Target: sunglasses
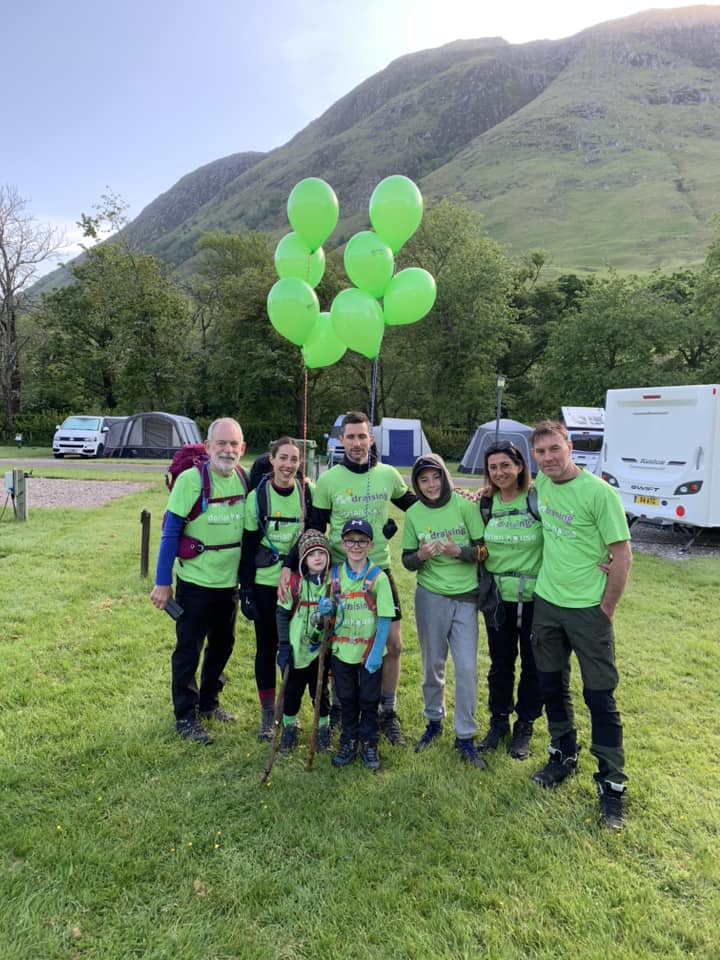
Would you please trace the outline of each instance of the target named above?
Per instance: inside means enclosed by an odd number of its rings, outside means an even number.
[[[520,452],[516,446],[510,441],[498,441],[489,446],[486,451],[486,456],[498,453],[508,453],[515,459],[521,456]]]

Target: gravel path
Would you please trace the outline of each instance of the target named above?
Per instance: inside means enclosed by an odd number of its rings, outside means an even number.
[[[92,508],[103,505],[113,499],[148,488],[151,484],[139,482],[78,480],[53,479],[29,477],[26,480],[26,491],[28,510],[40,507],[61,507]]]

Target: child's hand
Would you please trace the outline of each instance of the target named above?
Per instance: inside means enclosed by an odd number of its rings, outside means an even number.
[[[332,616],[335,612],[336,607],[332,598],[323,596],[318,599],[318,613],[322,616]]]
[[[380,651],[371,650],[364,665],[368,673],[372,674],[382,667],[383,658]]]

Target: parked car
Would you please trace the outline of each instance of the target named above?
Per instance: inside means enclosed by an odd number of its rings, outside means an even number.
[[[334,424],[329,434],[325,432],[324,436],[327,442],[326,449],[327,466],[329,468],[342,461],[344,454],[344,449],[339,440],[344,415],[340,415],[336,419]]]
[[[124,420],[124,417],[107,417],[91,415],[81,415],[67,417],[61,425],[57,425],[52,445],[53,457],[62,458],[66,456],[101,457],[105,449],[105,440],[111,424]]]

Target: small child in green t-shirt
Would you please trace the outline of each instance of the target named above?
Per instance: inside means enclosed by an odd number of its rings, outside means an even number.
[[[344,766],[355,760],[359,749],[364,766],[374,771],[381,767],[377,748],[379,731],[378,713],[381,694],[381,670],[389,628],[395,609],[390,583],[385,573],[379,567],[370,565],[368,558],[373,542],[373,528],[366,519],[350,519],[342,526],[340,543],[348,559],[332,568],[332,586],[336,609],[335,629],[332,640],[332,670],[336,694],[341,702],[342,730],[339,749],[332,761],[334,766]]]
[[[288,664],[290,668],[283,704],[283,727],[280,745],[280,752],[290,752],[296,748],[298,736],[298,715],[304,693],[307,688],[314,706],[317,691],[320,648],[325,616],[331,616],[335,605],[327,595],[328,579],[331,558],[329,541],[317,530],[308,530],[298,539],[299,572],[292,575],[288,601],[278,603],[276,618],[279,642],[277,658],[278,667],[283,674]],[[329,752],[330,746],[328,676],[328,662],[326,658],[323,668],[317,742],[318,752]]]

